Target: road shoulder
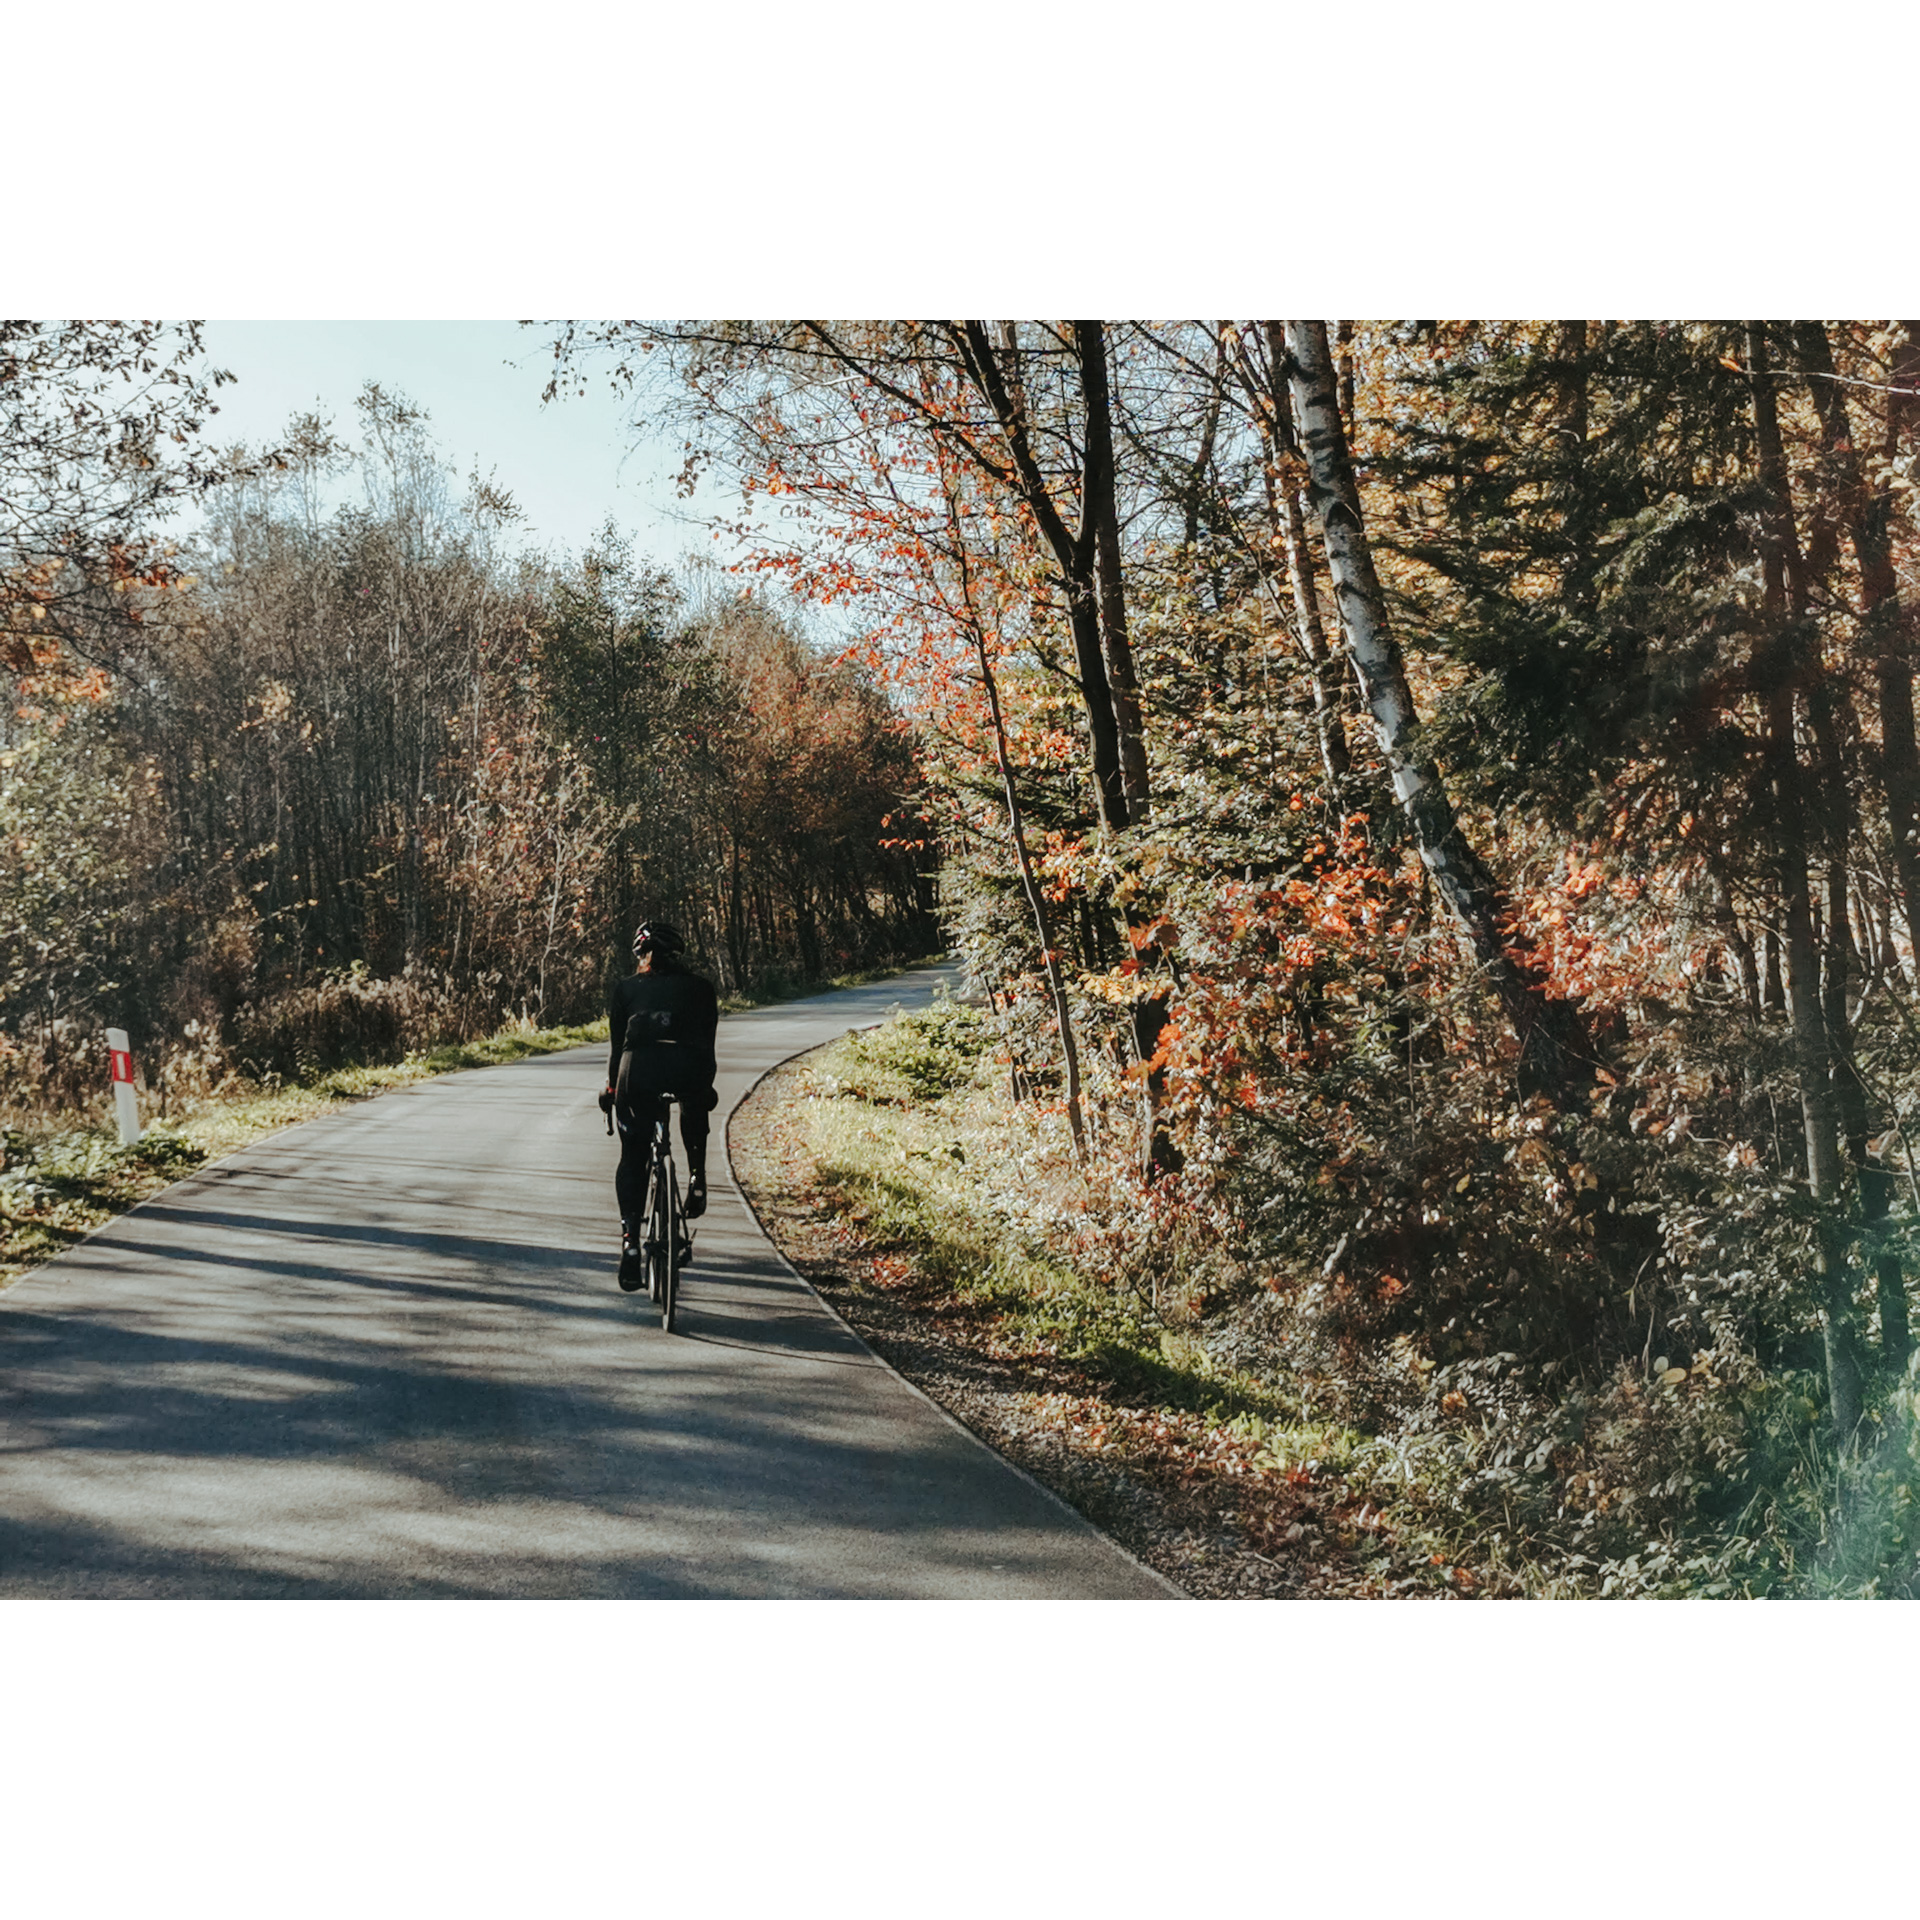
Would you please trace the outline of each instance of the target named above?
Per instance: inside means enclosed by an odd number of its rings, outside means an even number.
[[[794,1114],[806,1094],[809,1055],[802,1055],[772,1070],[731,1115],[727,1144],[736,1182],[774,1246],[884,1361],[1003,1457],[1059,1496],[1129,1554],[1196,1598],[1281,1598],[1300,1592],[1287,1567],[1249,1547],[1202,1482],[1140,1471],[1112,1456],[1102,1444],[1101,1409],[1072,1365],[1013,1352],[998,1342],[989,1320],[920,1279],[899,1252],[869,1239],[850,1215],[831,1206],[819,1187]]]

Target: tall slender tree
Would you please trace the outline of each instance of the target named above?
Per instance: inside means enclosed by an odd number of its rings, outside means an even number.
[[[1494,878],[1467,841],[1440,776],[1418,741],[1418,717],[1369,543],[1336,390],[1334,366],[1324,321],[1287,321],[1284,334],[1290,385],[1348,654],[1374,723],[1394,792],[1436,890],[1472,948],[1478,966],[1503,1008],[1520,1045],[1520,1080],[1524,1089],[1571,1101],[1591,1078],[1594,1053],[1569,1002],[1549,996],[1543,979],[1510,951],[1501,923],[1504,903]]]

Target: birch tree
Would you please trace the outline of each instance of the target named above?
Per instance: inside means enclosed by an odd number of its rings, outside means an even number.
[[[1497,884],[1464,835],[1438,771],[1420,746],[1418,718],[1368,540],[1336,387],[1336,376],[1324,321],[1284,322],[1290,389],[1340,616],[1346,650],[1374,725],[1394,793],[1434,887],[1463,934],[1519,1041],[1521,1089],[1568,1101],[1591,1076],[1592,1053],[1571,1006],[1546,994],[1542,982],[1510,953],[1500,922],[1503,904]]]

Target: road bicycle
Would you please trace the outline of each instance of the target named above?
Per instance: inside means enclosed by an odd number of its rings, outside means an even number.
[[[691,1258],[693,1242],[685,1221],[680,1189],[670,1143],[670,1124],[676,1096],[662,1095],[654,1127],[643,1232],[642,1249],[649,1298],[660,1308],[662,1331],[674,1331],[680,1270]]]

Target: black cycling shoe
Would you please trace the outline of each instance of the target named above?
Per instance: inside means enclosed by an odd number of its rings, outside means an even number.
[[[704,1214],[707,1206],[707,1190],[704,1172],[697,1172],[690,1175],[683,1208],[684,1216],[689,1219],[697,1218]]]
[[[637,1291],[644,1283],[644,1264],[641,1248],[635,1236],[623,1233],[623,1243],[618,1275],[619,1286],[625,1291]]]

